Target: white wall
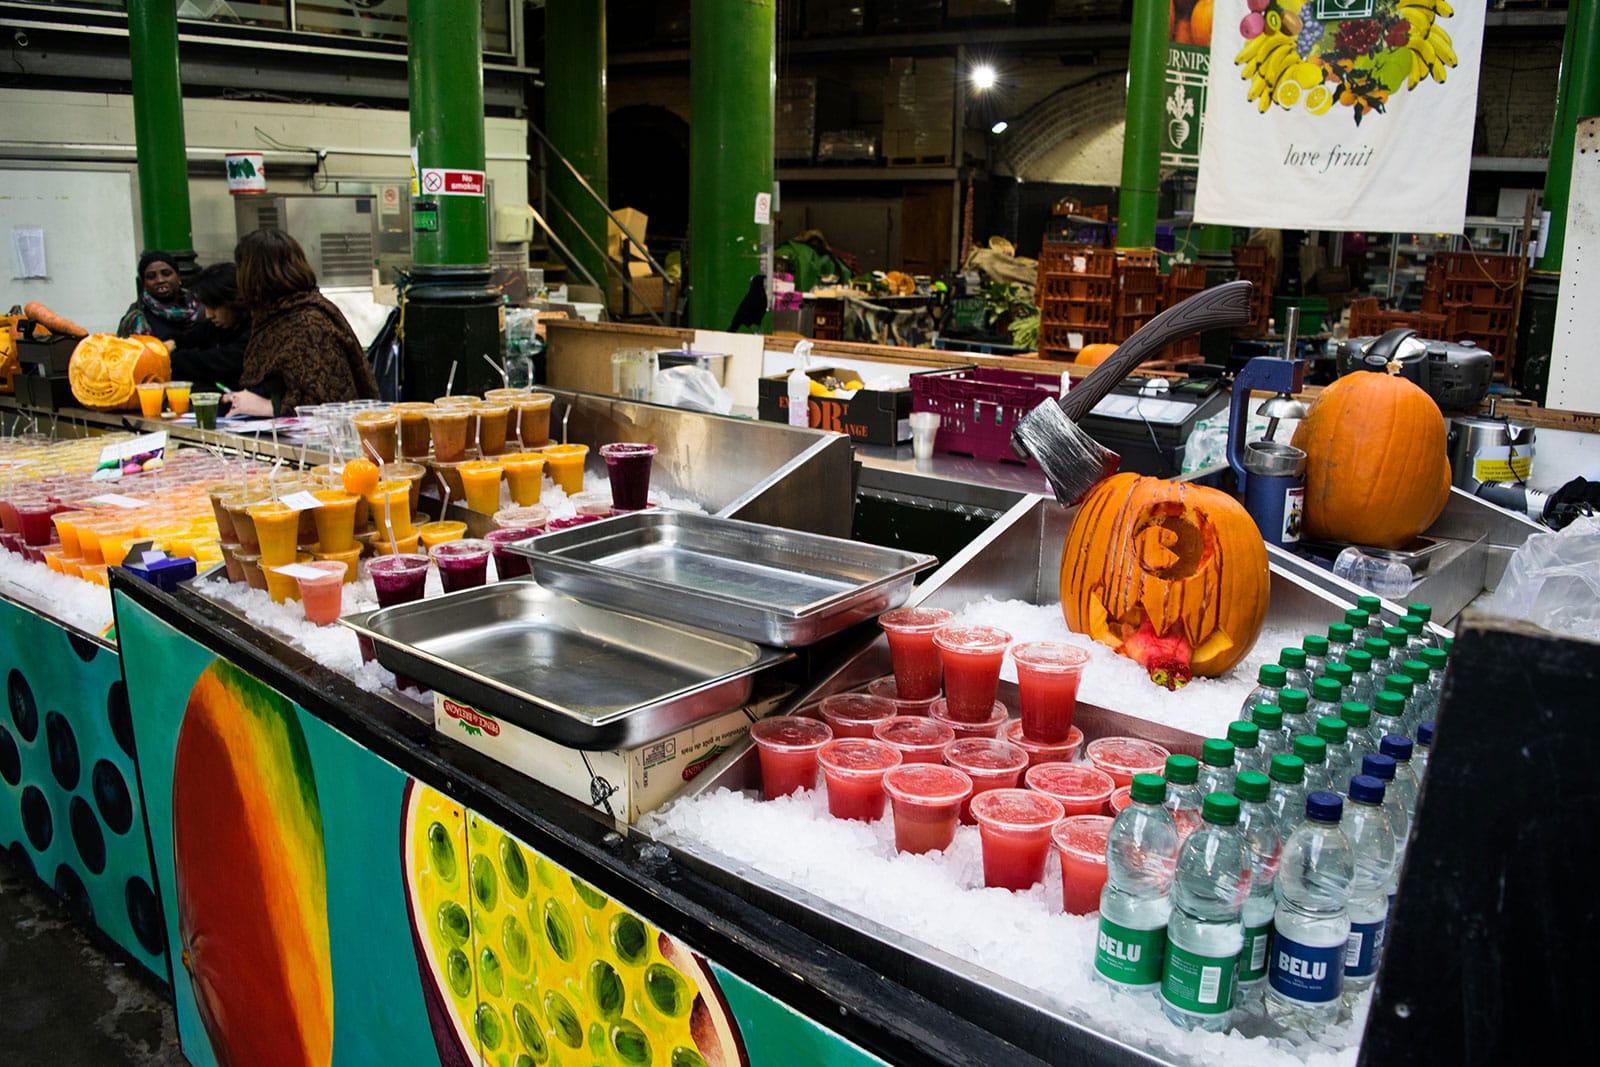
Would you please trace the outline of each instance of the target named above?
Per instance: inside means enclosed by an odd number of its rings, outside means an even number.
[[[136,255],[134,238],[135,213],[129,168],[71,170],[0,168],[0,238],[5,246],[0,257],[0,310],[37,300],[92,331],[112,331],[135,295]],[[46,278],[18,278],[12,243],[15,228],[43,232]]]

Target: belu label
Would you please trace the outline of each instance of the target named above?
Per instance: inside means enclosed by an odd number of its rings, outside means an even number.
[[[1272,948],[1269,981],[1273,989],[1285,997],[1308,1003],[1328,1003],[1339,997],[1342,991],[1346,942],[1330,946],[1310,946],[1285,938],[1280,930]]]
[[[1132,987],[1153,987],[1160,981],[1167,940],[1165,927],[1150,929],[1135,929],[1122,926],[1102,917],[1098,931],[1095,966],[1098,973],[1110,982]]]

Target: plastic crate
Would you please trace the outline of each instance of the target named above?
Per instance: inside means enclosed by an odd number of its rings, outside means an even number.
[[[1491,280],[1504,284],[1515,283],[1519,277],[1520,261],[1519,256],[1466,252],[1436,253],[1436,259],[1447,280]]]
[[[1059,300],[1046,302],[1041,305],[1041,322],[1073,327],[1092,327],[1105,328],[1111,326],[1112,308],[1109,302]]]
[[[1511,309],[1507,307],[1489,307],[1466,305],[1458,305],[1453,308],[1453,329],[1457,334],[1474,338],[1505,335],[1511,327]]]
[[[1044,400],[1060,396],[1060,376],[997,368],[981,367],[912,375],[913,411],[936,412],[941,418],[934,451],[1037,467],[1036,461],[1020,459],[1010,448],[1011,433],[1022,417]]]
[[[1482,307],[1509,306],[1513,303],[1516,287],[1486,279],[1462,279],[1450,278],[1443,282],[1441,300],[1442,304],[1464,304]]]
[[[1114,284],[1110,277],[1097,277],[1066,272],[1054,272],[1040,275],[1038,294],[1042,301],[1057,299],[1110,301]]]
[[[1110,326],[1100,327],[1085,327],[1042,321],[1040,329],[1039,351],[1048,358],[1070,358],[1083,347],[1090,344],[1111,343],[1113,331]]]
[[[1116,253],[1109,249],[1087,245],[1046,241],[1041,251],[1038,268],[1040,273],[1063,273],[1110,279],[1113,275],[1116,264]]]

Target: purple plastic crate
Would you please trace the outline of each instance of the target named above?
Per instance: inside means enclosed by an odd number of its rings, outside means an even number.
[[[1061,389],[1059,375],[983,367],[911,375],[914,411],[936,412],[942,416],[935,441],[935,451],[1037,467],[1037,461],[1020,459],[1010,448],[1010,434],[1021,418],[1045,399],[1058,398]]]

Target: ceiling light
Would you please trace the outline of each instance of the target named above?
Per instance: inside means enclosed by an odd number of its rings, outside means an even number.
[[[972,68],[971,75],[971,81],[974,87],[981,91],[994,87],[997,81],[997,75],[993,66],[986,64],[981,64]]]
[[[1008,128],[1009,125],[1007,121],[1002,119],[994,123],[991,127],[991,133],[997,135],[1004,133]]]

